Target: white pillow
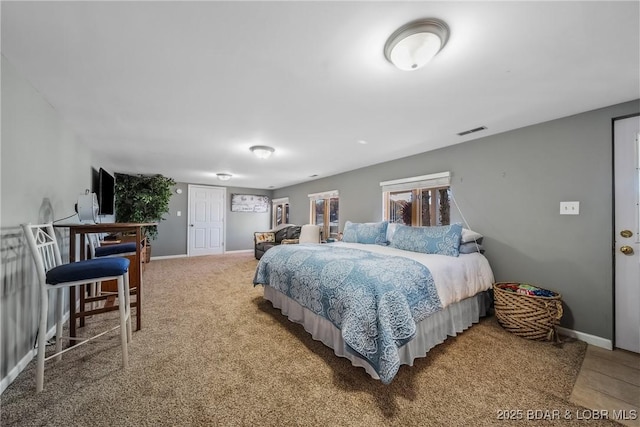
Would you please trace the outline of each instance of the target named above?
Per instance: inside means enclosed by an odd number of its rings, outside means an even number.
[[[477,241],[483,238],[483,235],[474,231],[467,229],[463,228],[462,231],[461,243],[465,243]]]
[[[390,223],[392,222],[388,223],[386,233],[386,238],[387,242],[391,242],[393,237],[394,232],[395,233],[397,225],[397,223]]]

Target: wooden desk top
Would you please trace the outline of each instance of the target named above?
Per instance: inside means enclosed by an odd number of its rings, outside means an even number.
[[[55,227],[67,227],[72,231],[78,233],[93,233],[123,231],[129,231],[136,228],[148,226],[155,226],[159,223],[108,223],[86,224],[54,224]]]

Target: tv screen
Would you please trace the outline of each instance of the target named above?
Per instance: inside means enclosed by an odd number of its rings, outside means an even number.
[[[104,170],[105,169],[100,168],[99,173],[99,185],[98,190],[99,214],[102,215],[110,215],[114,214],[114,198],[115,182],[114,177]]]

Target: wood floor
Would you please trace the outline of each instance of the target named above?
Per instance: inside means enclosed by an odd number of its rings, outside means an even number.
[[[640,355],[630,352],[616,349],[612,351],[589,345],[578,377],[569,401],[595,411],[601,411],[606,410],[608,419],[614,419],[624,425],[631,426],[640,426]]]

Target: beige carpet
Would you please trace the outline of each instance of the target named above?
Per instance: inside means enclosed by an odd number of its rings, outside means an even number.
[[[567,342],[561,347],[525,340],[503,331],[491,316],[455,338],[450,338],[412,366],[403,366],[392,383],[387,387],[310,337],[301,326],[290,322],[261,297],[263,288],[251,286],[256,263],[251,253],[227,255],[152,261],[144,274],[143,329],[135,333],[130,348],[130,368],[121,371],[119,340],[116,332],[103,342],[93,343],[65,354],[62,361],[46,363],[44,392],[35,395],[33,360],[1,397],[1,426],[172,426],[229,425],[372,426],[489,425],[538,424],[523,420],[519,423],[498,420],[501,410],[521,411],[525,419],[529,410],[569,412],[574,420],[540,421],[540,425],[588,425],[574,416],[580,408],[568,402],[587,345],[578,341]]]

